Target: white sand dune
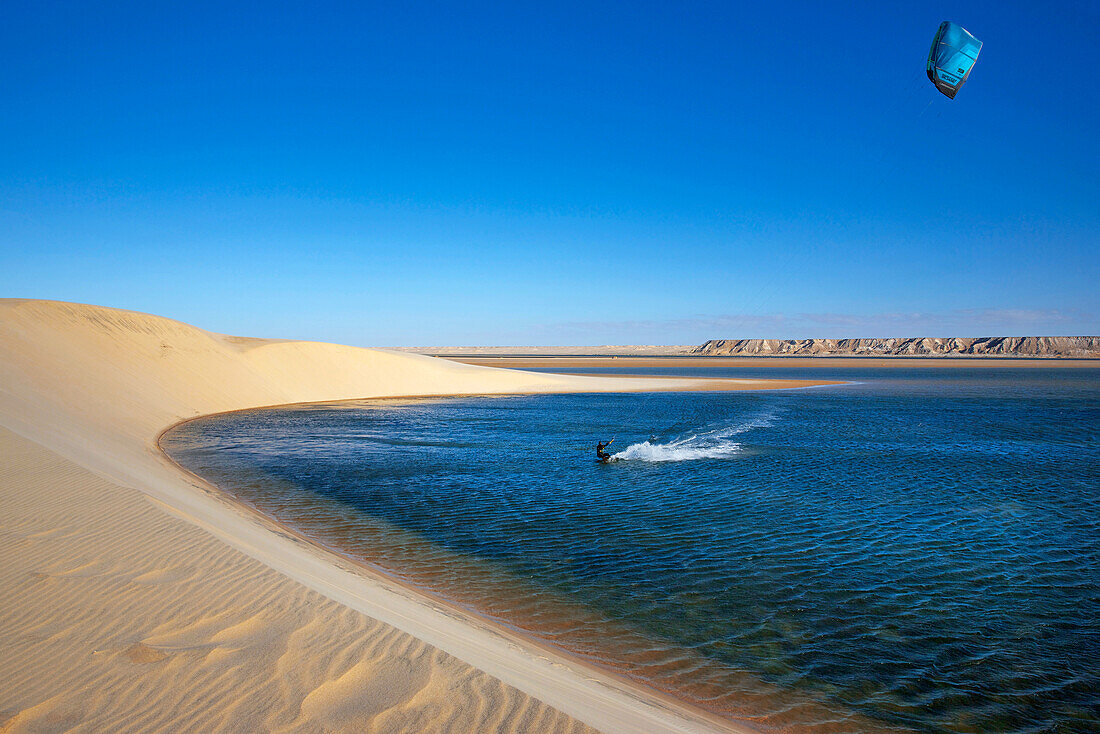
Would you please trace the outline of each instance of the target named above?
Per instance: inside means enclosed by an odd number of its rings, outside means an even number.
[[[0,731],[478,731],[706,731],[732,728],[550,653],[328,554],[227,500],[210,486],[178,469],[156,447],[160,432],[181,420],[209,413],[285,403],[402,395],[684,389],[691,381],[575,377],[490,369],[408,354],[315,343],[227,337],[159,317],[107,308],[46,301],[0,300],[0,709]],[[764,381],[731,381],[725,388],[771,387]]]

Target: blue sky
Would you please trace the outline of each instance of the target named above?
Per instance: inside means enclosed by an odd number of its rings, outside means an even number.
[[[696,343],[709,338],[1100,333],[1100,80],[1100,7],[1091,2],[1035,2],[580,4],[70,3],[17,3],[0,9],[0,295],[95,303],[152,312],[221,332],[327,340],[366,345]],[[958,21],[986,44],[968,83],[953,102],[938,93],[923,75],[928,46],[943,19]]]

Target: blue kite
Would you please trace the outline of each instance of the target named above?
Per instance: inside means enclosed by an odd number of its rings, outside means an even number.
[[[982,43],[962,27],[950,21],[944,21],[940,26],[934,38],[927,62],[927,75],[941,93],[952,99],[966,81],[977,59]]]

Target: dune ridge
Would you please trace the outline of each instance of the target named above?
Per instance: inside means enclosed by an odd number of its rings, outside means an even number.
[[[0,299],[0,597],[0,650],[10,674],[0,681],[0,731],[72,730],[236,730],[242,726],[281,731],[367,730],[374,731],[688,731],[740,730],[556,657],[331,556],[229,501],[206,484],[180,470],[157,449],[157,436],[169,426],[197,415],[269,405],[381,396],[682,389],[714,384],[701,380],[588,378],[483,368],[421,356],[316,343],[230,337],[147,314],[70,303]],[[739,390],[771,386],[765,381],[733,381]]]

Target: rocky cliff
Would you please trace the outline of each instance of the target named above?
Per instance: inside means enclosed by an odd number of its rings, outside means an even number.
[[[1052,336],[1050,337],[900,338],[806,339],[794,340],[764,339],[711,340],[689,352],[696,355],[738,356],[938,356],[1073,358],[1100,358],[1100,336]]]

